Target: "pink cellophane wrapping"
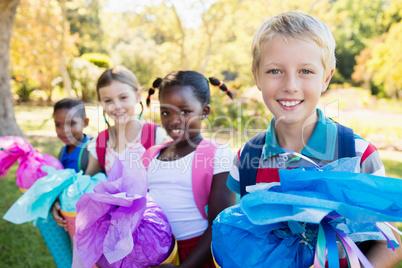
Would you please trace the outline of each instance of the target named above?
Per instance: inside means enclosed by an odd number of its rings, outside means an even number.
[[[94,189],[94,193],[84,194],[79,200],[77,204],[76,232],[74,239],[77,254],[74,255],[73,265],[80,262],[85,267],[91,267],[96,263],[101,267],[145,267],[159,264],[167,258],[172,241],[171,228],[165,215],[159,206],[151,199],[147,195],[146,173],[144,167],[126,167],[122,175],[123,166],[117,158],[108,178],[108,182],[100,182]]]
[[[63,168],[63,167],[59,160],[50,154],[41,153],[32,147],[30,143],[23,138],[18,136],[6,136],[4,137],[0,137],[0,178],[6,175],[10,167],[18,160],[19,166],[16,175],[17,179],[16,182],[17,186],[23,189],[27,189],[38,179],[47,175],[47,173],[41,170],[41,166],[51,166],[58,170]]]

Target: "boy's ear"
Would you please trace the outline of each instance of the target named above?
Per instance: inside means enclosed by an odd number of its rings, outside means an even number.
[[[89,118],[85,118],[84,123],[84,127],[87,127],[89,124]]]
[[[330,81],[334,74],[334,69],[332,69],[329,75],[325,78],[322,90],[321,91],[322,93],[326,91],[330,82]]]
[[[255,82],[256,85],[259,91],[260,90],[261,92],[261,89],[258,82],[258,77],[255,70],[252,70],[253,75]]]
[[[211,106],[212,105],[208,104],[204,106],[202,115],[202,119],[204,119],[209,116],[210,112]]]

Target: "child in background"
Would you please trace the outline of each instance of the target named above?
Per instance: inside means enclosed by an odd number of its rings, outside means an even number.
[[[103,170],[107,174],[113,165],[115,157],[118,157],[125,165],[132,161],[140,162],[142,154],[152,145],[156,144],[160,144],[168,139],[166,134],[163,129],[154,124],[150,124],[140,120],[142,116],[143,108],[141,100],[141,90],[136,77],[131,71],[122,66],[118,66],[106,70],[99,78],[97,84],[97,91],[98,99],[103,108],[104,112],[116,123],[111,127],[105,117],[105,121],[108,126],[107,131],[101,132],[98,137],[89,144],[90,157],[88,167],[84,174],[93,175]],[[137,115],[135,109],[138,102],[141,106],[141,113]]]
[[[89,140],[86,134],[83,133],[83,129],[88,126],[89,120],[86,116],[85,107],[82,100],[74,98],[66,98],[57,102],[54,106],[53,117],[54,119],[56,132],[58,137],[65,145],[61,149],[58,157],[64,168],[71,168],[78,172],[81,170],[85,171],[87,167],[89,158],[89,153],[87,149],[87,145]],[[52,207],[52,214],[57,223],[67,231],[67,224],[60,211],[60,204],[57,200]],[[58,223],[65,223],[65,225],[61,225]]]
[[[58,138],[66,145],[62,147],[58,157],[64,168],[71,168],[78,172],[81,170],[85,170],[88,162],[89,154],[86,148],[88,139],[87,135],[83,133],[83,129],[88,126],[89,120],[86,116],[84,104],[82,100],[73,98],[66,98],[57,102],[54,106],[53,116],[55,124],[56,131]]]
[[[131,71],[121,65],[105,70],[99,78],[97,82],[97,89],[98,99],[104,111],[115,123],[112,127],[104,117],[109,129],[100,133],[97,138],[92,139],[87,146],[90,153],[88,165],[84,174],[92,176],[102,171],[108,174],[114,163],[116,156],[124,165],[140,163],[142,155],[148,147],[154,144],[159,144],[166,140],[167,136],[163,129],[154,124],[149,124],[139,120],[135,107],[139,102],[142,108],[141,98],[141,90],[136,77]],[[60,227],[67,228],[67,223],[62,217],[55,218]],[[142,115],[142,110],[140,116]]]
[[[210,113],[210,93],[208,81],[203,75],[193,71],[181,71],[171,73],[163,79],[157,79],[148,93],[152,94],[159,87],[160,110],[162,125],[174,142],[158,146],[152,147],[144,154],[143,161],[148,171],[148,182],[149,194],[161,207],[167,216],[178,244],[180,267],[214,267],[210,250],[212,236],[211,229],[212,222],[221,211],[235,202],[235,195],[226,187],[226,182],[233,155],[229,146],[225,145],[220,145],[203,138],[201,131],[202,122]],[[218,79],[218,85],[231,97],[230,91]],[[165,264],[156,267],[169,267],[175,265]],[[204,204],[200,200],[199,195],[204,195]],[[205,213],[205,205],[209,207]],[[211,78],[215,83],[217,79]]]
[[[384,167],[375,146],[356,135],[352,130],[337,124],[328,118],[324,114],[317,106],[321,93],[326,90],[335,70],[335,42],[327,25],[315,17],[298,12],[285,12],[269,19],[262,24],[255,35],[252,47],[253,62],[252,69],[255,81],[258,88],[262,93],[265,104],[274,117],[268,130],[258,134],[244,145],[235,159],[235,164],[230,173],[227,184],[231,190],[242,195],[247,194],[245,186],[260,183],[269,183],[280,184],[278,169],[285,168],[310,167],[315,165],[303,159],[283,150],[285,149],[299,153],[312,159],[321,166],[325,165],[340,158],[357,156],[361,157],[361,172],[385,177]],[[398,247],[395,251],[388,249],[386,241],[369,241],[359,245],[374,267],[394,267],[402,259],[402,248]],[[252,163],[251,147],[260,148],[258,159]],[[394,231],[395,236],[400,244],[400,236]],[[347,268],[347,261],[343,262]]]

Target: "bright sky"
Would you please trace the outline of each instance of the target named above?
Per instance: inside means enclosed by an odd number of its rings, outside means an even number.
[[[197,28],[201,23],[201,16],[203,11],[208,9],[216,0],[206,0],[202,1],[198,0],[169,0],[176,8],[178,13],[182,20],[185,26],[189,28]],[[163,0],[151,0],[147,1],[139,0],[109,0],[106,5],[105,9],[109,11],[121,12],[129,10],[139,12],[141,12],[144,6],[156,5],[160,4]]]

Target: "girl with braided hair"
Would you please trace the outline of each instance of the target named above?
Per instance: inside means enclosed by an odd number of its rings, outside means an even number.
[[[143,157],[143,162],[148,172],[148,193],[161,207],[168,219],[177,242],[181,267],[215,267],[212,258],[210,248],[212,237],[212,222],[221,211],[235,203],[235,195],[225,186],[231,164],[232,151],[227,144],[220,144],[208,139],[204,139],[201,133],[202,121],[209,115],[211,107],[209,103],[210,97],[209,82],[217,85],[231,97],[231,93],[224,84],[215,78],[208,79],[194,71],[177,71],[169,74],[163,79],[158,78],[154,81],[146,102],[149,106],[151,96],[159,87],[160,112],[162,125],[173,141],[159,146],[154,146],[147,150]],[[173,264],[165,264],[154,267],[173,267]]]

